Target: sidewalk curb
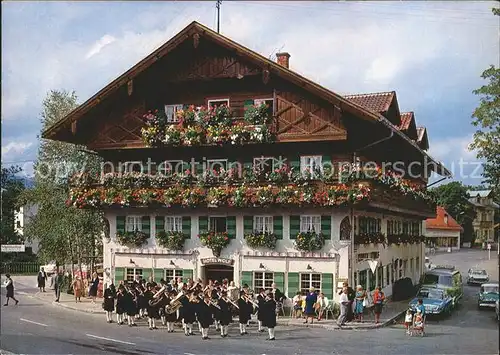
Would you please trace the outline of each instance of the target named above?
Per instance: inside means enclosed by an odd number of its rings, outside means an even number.
[[[18,355],[14,353],[9,351],[0,349],[0,355]]]

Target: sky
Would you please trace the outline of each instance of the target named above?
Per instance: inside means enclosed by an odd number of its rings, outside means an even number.
[[[480,99],[471,92],[485,83],[479,76],[490,65],[499,65],[499,18],[491,14],[491,8],[498,5],[494,2],[414,2],[404,1],[382,2],[272,2],[226,1],[221,6],[221,33],[226,36],[267,57],[278,51],[291,53],[290,68],[341,95],[396,90],[401,112],[414,111],[418,126],[427,127],[430,143],[430,154],[454,172],[454,179],[476,185],[481,182],[474,152],[467,150],[475,129],[471,124],[471,115]],[[1,156],[3,166],[17,162],[29,175],[38,150],[42,101],[50,89],[75,91],[82,103],[194,20],[215,29],[216,19],[215,1],[191,2],[61,2],[3,2],[2,6],[2,103],[1,108],[2,130]],[[460,171],[460,159],[469,163]]]

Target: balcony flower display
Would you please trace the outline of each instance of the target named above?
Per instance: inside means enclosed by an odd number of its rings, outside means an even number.
[[[205,232],[198,235],[198,236],[203,246],[209,247],[213,252],[214,256],[218,257],[221,253],[222,249],[229,245],[230,241],[229,237],[227,232]]]
[[[302,232],[297,235],[295,242],[295,246],[298,250],[308,252],[314,251],[322,249],[325,243],[324,237],[321,233],[309,232]]]
[[[185,240],[185,236],[182,232],[176,231],[161,231],[157,233],[156,238],[160,246],[172,250],[182,250],[184,245]]]
[[[232,203],[231,198],[233,190],[231,187],[215,187],[208,190],[207,197],[207,204],[212,207],[226,206],[230,206]]]
[[[120,232],[116,234],[116,238],[121,245],[125,246],[136,247],[140,247],[146,243],[149,237],[147,234],[141,231],[135,230],[137,231],[134,231]]]
[[[364,245],[371,244],[386,244],[385,235],[379,232],[374,232],[372,233],[360,233],[355,235],[354,239],[354,243],[357,244],[366,244]]]
[[[242,144],[254,142],[262,143],[272,141],[274,137],[270,132],[267,125],[271,121],[267,113],[258,108],[254,110],[252,114],[247,115],[251,121],[237,121],[233,119],[230,108],[225,105],[207,108],[191,106],[184,110],[180,110],[176,112],[178,122],[174,124],[167,122],[164,113],[158,110],[150,111],[143,116],[145,126],[141,131],[143,141],[147,146],[156,147],[167,145],[173,145],[198,146],[204,144],[214,145],[231,144]]]
[[[262,103],[263,104],[247,106],[245,111],[244,116],[245,121],[251,124],[256,125],[266,125],[271,123],[272,119],[268,112],[269,108],[268,104]]]
[[[404,234],[396,234],[388,235],[387,238],[388,244],[393,244],[397,245],[404,244],[411,244],[420,243],[425,241],[425,237],[424,236],[416,235],[410,235],[406,234],[402,233]]]
[[[245,235],[245,239],[248,246],[254,249],[259,248],[264,248],[275,249],[277,241],[277,238],[275,234],[266,232],[254,232]]]

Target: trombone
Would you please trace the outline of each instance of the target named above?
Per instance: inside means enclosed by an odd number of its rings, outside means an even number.
[[[255,308],[259,309],[258,303],[257,303],[251,299],[248,295],[244,295],[243,297],[244,297],[247,303],[251,303]]]

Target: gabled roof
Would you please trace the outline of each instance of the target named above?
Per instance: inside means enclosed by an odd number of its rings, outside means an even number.
[[[401,123],[399,127],[398,128],[403,131],[407,131],[410,127],[410,125],[413,118],[414,120],[414,112],[403,112],[405,113],[401,113]]]
[[[374,112],[380,113],[382,114],[388,111],[391,104],[395,96],[395,90],[390,92],[383,92],[375,93],[359,94],[347,95],[343,96],[350,101],[366,108]]]
[[[429,147],[429,143],[426,128],[424,127],[417,127],[417,143],[423,150],[427,150]]]
[[[182,43],[196,34],[232,51],[236,55],[240,56],[268,71],[272,75],[276,75],[297,85],[317,96],[336,106],[342,111],[350,113],[360,118],[376,124],[382,124],[391,130],[394,135],[398,136],[412,146],[423,156],[436,163],[438,173],[442,175],[451,176],[451,172],[440,163],[433,159],[414,142],[401,132],[388,120],[378,112],[372,111],[353,101],[349,100],[281,65],[255,52],[195,21],[194,21],[176,35],[94,95],[63,118],[47,129],[42,134],[42,138],[49,139],[56,139],[57,132],[74,123],[102,101],[124,86],[160,59],[169,53]],[[390,96],[396,96],[394,91],[385,95],[387,100],[383,108],[384,110]]]
[[[436,210],[436,218],[430,218],[425,221],[426,225],[426,229],[452,230],[459,231],[463,231],[463,228],[458,224],[454,218],[450,216],[442,206],[438,206]],[[445,223],[445,216],[447,216],[447,223]]]
[[[472,199],[472,197],[476,197],[478,196],[482,198],[489,197],[492,191],[493,190],[481,190],[477,191],[469,190],[467,192]]]

